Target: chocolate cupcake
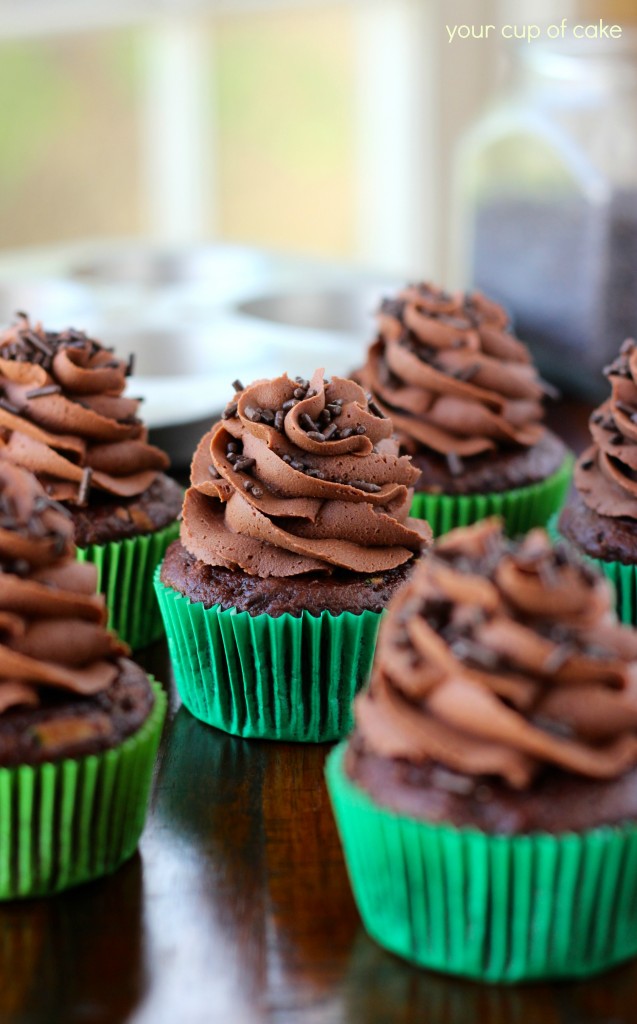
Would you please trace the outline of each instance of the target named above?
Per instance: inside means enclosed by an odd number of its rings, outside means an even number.
[[[432,537],[426,522],[407,518],[417,472],[408,457],[399,455],[391,423],[354,382],[336,377],[326,381],[319,369],[310,381],[283,376],[244,387],[237,382],[237,393],[218,424],[202,439],[192,463],[191,484],[184,501],[181,540],[170,547],[157,578],[157,591],[164,618],[179,691],[186,706],[200,719],[238,735],[317,741],[343,736],[351,722],[351,700],[365,680],[371,664],[380,614]]]
[[[355,734],[331,755],[327,775],[354,891],[367,929],[382,945],[424,966],[493,981],[587,975],[637,953],[637,654],[637,633],[618,624],[610,612],[611,596],[607,581],[563,546],[552,547],[544,530],[534,530],[520,543],[507,542],[497,521],[488,520],[442,537],[392,603],[380,634],[370,688],[355,701]]]
[[[551,514],[561,506],[570,480],[571,458],[564,444],[543,425],[542,399],[552,389],[539,378],[526,346],[508,330],[506,311],[480,294],[449,294],[429,284],[407,286],[396,298],[383,301],[378,316],[378,336],[368,353],[367,362],[357,376],[394,423],[403,451],[409,453],[422,473],[411,513],[428,519],[436,535],[492,514],[501,514],[511,535],[538,525],[545,525]]]
[[[158,684],[151,685],[143,670],[125,657],[128,647],[105,629],[106,613],[103,597],[95,593],[96,567],[75,559],[72,521],[66,509],[47,496],[32,474],[0,458],[0,821],[4,841],[0,845],[0,899],[54,892],[110,872],[134,852],[143,826],[154,761],[165,712],[165,698]]]
[[[593,443],[578,459],[574,472],[575,491],[559,517],[558,533],[594,561],[615,586],[618,616],[625,622],[637,625],[637,581],[635,571],[637,563],[637,345],[630,339],[623,344],[618,356],[604,371],[611,384],[611,396],[591,415],[590,426]]]
[[[96,563],[99,574],[99,589],[106,595],[111,625],[134,647],[141,647],[160,636],[163,629],[152,589],[152,576],[167,547],[178,533],[177,519],[183,498],[180,487],[163,472],[170,464],[167,455],[147,442],[147,429],[137,416],[140,401],[122,395],[132,364],[117,359],[110,350],[78,331],[47,332],[39,324],[32,328],[26,316],[21,314],[17,324],[0,336],[0,447],[7,458],[35,473],[49,496],[65,505],[73,521],[79,557]]]

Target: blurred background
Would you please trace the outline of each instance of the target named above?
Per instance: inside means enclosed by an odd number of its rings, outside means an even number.
[[[110,0],[80,2],[23,0],[3,5],[0,64],[2,158],[0,162],[0,234],[3,248],[91,238],[135,237],[177,243],[215,239],[368,264],[395,271],[441,273],[445,247],[444,217],[452,145],[479,108],[493,81],[495,69],[489,45],[448,49],[444,21],[492,21],[496,5],[490,0],[443,3],[436,0],[287,0],[242,0],[162,3]]]
[[[599,389],[599,370],[627,333],[637,333],[637,63],[632,24],[637,18],[635,0],[532,0],[92,0],[4,0],[0,18],[0,319],[6,323],[20,307],[52,327],[84,326],[121,350],[139,352],[137,388],[148,397],[148,419],[175,447],[174,424],[199,425],[222,405],[238,368],[247,379],[280,369],[306,373],[321,361],[333,372],[345,372],[361,360],[361,346],[373,336],[372,312],[380,294],[408,279],[429,278],[452,287],[478,284],[504,301],[548,374],[587,394]],[[501,38],[448,40],[447,25],[547,24],[562,20],[622,24],[622,40],[584,40],[577,46]],[[182,431],[184,454],[192,440]]]

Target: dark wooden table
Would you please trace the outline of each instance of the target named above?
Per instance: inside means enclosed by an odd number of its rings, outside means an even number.
[[[152,808],[139,853],[112,877],[51,899],[0,906],[0,1024],[216,1024],[249,1024],[266,1020],[284,1024],[393,1024],[631,1024],[637,1020],[637,961],[586,983],[501,987],[478,985],[414,969],[382,951],[364,934],[352,899],[322,775],[327,748],[236,740],[199,723],[177,704],[164,646],[160,643],[141,659],[171,692],[171,708],[160,756]],[[560,409],[552,418],[576,447],[584,440],[585,408]]]

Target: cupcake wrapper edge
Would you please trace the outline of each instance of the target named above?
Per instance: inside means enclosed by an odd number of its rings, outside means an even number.
[[[163,636],[163,624],[154,594],[153,578],[156,567],[163,558],[168,546],[179,536],[179,525],[176,521],[161,530],[131,538],[99,545],[92,545],[77,549],[77,560],[91,562],[96,565],[98,572],[97,589],[105,595],[109,616],[109,626],[134,650],[144,647]]]
[[[200,720],[230,733],[245,737],[320,743],[344,736],[352,726],[352,699],[366,682],[371,666],[381,614],[372,612],[311,615],[256,615],[216,606],[207,609],[160,582],[158,567],[155,578],[155,586],[165,625],[177,687],[185,707]]]
[[[558,527],[558,517],[556,513],[549,522],[547,529],[551,538],[554,542],[559,540],[576,550],[580,556],[601,572],[613,585],[615,596],[615,607],[618,619],[624,624],[637,626],[637,565],[630,565],[615,561],[600,559],[589,556],[577,546],[560,534]]]
[[[366,930],[380,945],[420,966],[489,982],[515,982],[532,979],[589,976],[637,954],[637,825],[595,828],[579,834],[488,835],[479,831],[417,821],[382,808],[346,777],[343,766],[344,743],[328,755],[326,777],[354,894]]]
[[[425,492],[416,492],[412,501],[411,516],[428,520],[436,537],[456,528],[466,526],[493,515],[501,516],[505,522],[506,532],[511,536],[521,534],[536,526],[545,526],[551,515],[561,508],[569,489],[573,466],[573,457],[569,456],[556,473],[539,483],[498,493],[461,495],[430,494]]]
[[[0,900],[52,894],[110,873],[132,855],[137,846],[145,820],[155,760],[166,711],[167,698],[160,684],[150,677],[155,699],[150,715],[138,730],[116,747],[101,753],[33,766],[0,767],[0,819],[3,837],[0,846]]]

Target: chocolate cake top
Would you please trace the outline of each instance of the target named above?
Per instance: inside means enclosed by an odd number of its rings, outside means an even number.
[[[504,537],[499,520],[491,520],[446,534],[432,549],[394,600],[381,627],[370,690],[355,701],[356,734],[366,750],[385,757],[418,764],[434,763],[467,775],[498,776],[514,789],[526,789],[548,765],[579,776],[601,779],[618,777],[637,762],[637,631],[618,625],[611,611],[611,593],[606,581],[562,546],[553,547],[543,530],[535,530],[515,543]]]
[[[503,308],[480,294],[449,293],[424,283],[405,288],[395,298],[383,300],[378,315],[378,336],[370,348],[365,366],[356,374],[394,424],[404,450],[413,453],[426,448],[455,461],[492,450],[536,444],[544,434],[542,396],[553,389],[539,378],[526,346],[507,329],[508,317]]]
[[[76,562],[72,539],[73,525],[66,510],[48,496],[32,474],[0,457],[0,714],[15,705],[37,706],[46,692],[61,691],[90,696],[106,690],[117,677],[119,670],[117,660],[128,648],[105,628],[106,614],[103,596],[96,594],[97,570],[93,564]]]
[[[147,490],[170,461],[165,454],[147,442],[147,429],[137,417],[140,400],[123,396],[127,375],[133,366],[116,358],[111,351],[81,332],[70,329],[59,333],[46,331],[37,323],[33,328],[25,314],[20,314],[17,324],[0,335],[0,448],[11,461],[36,473],[50,497],[76,505],[86,505],[91,488],[126,498],[136,496]]]
[[[575,471],[575,484],[585,503],[591,509],[603,516],[637,518],[637,346],[634,340],[628,338],[623,344],[617,357],[604,371],[611,384],[611,396],[591,414],[590,425],[593,443],[579,458]]]
[[[431,528],[423,521],[408,518],[413,485],[419,475],[408,457],[398,455],[398,443],[392,436],[392,424],[358,384],[336,376],[327,381],[321,368],[308,380],[281,377],[259,381],[245,388],[237,380],[235,399],[227,406],[223,419],[202,439],[192,462],[191,485],[185,497],[181,538],[186,549],[205,564],[240,569],[251,575],[284,577],[311,572],[331,572],[338,568],[369,574],[403,565],[431,542]]]

